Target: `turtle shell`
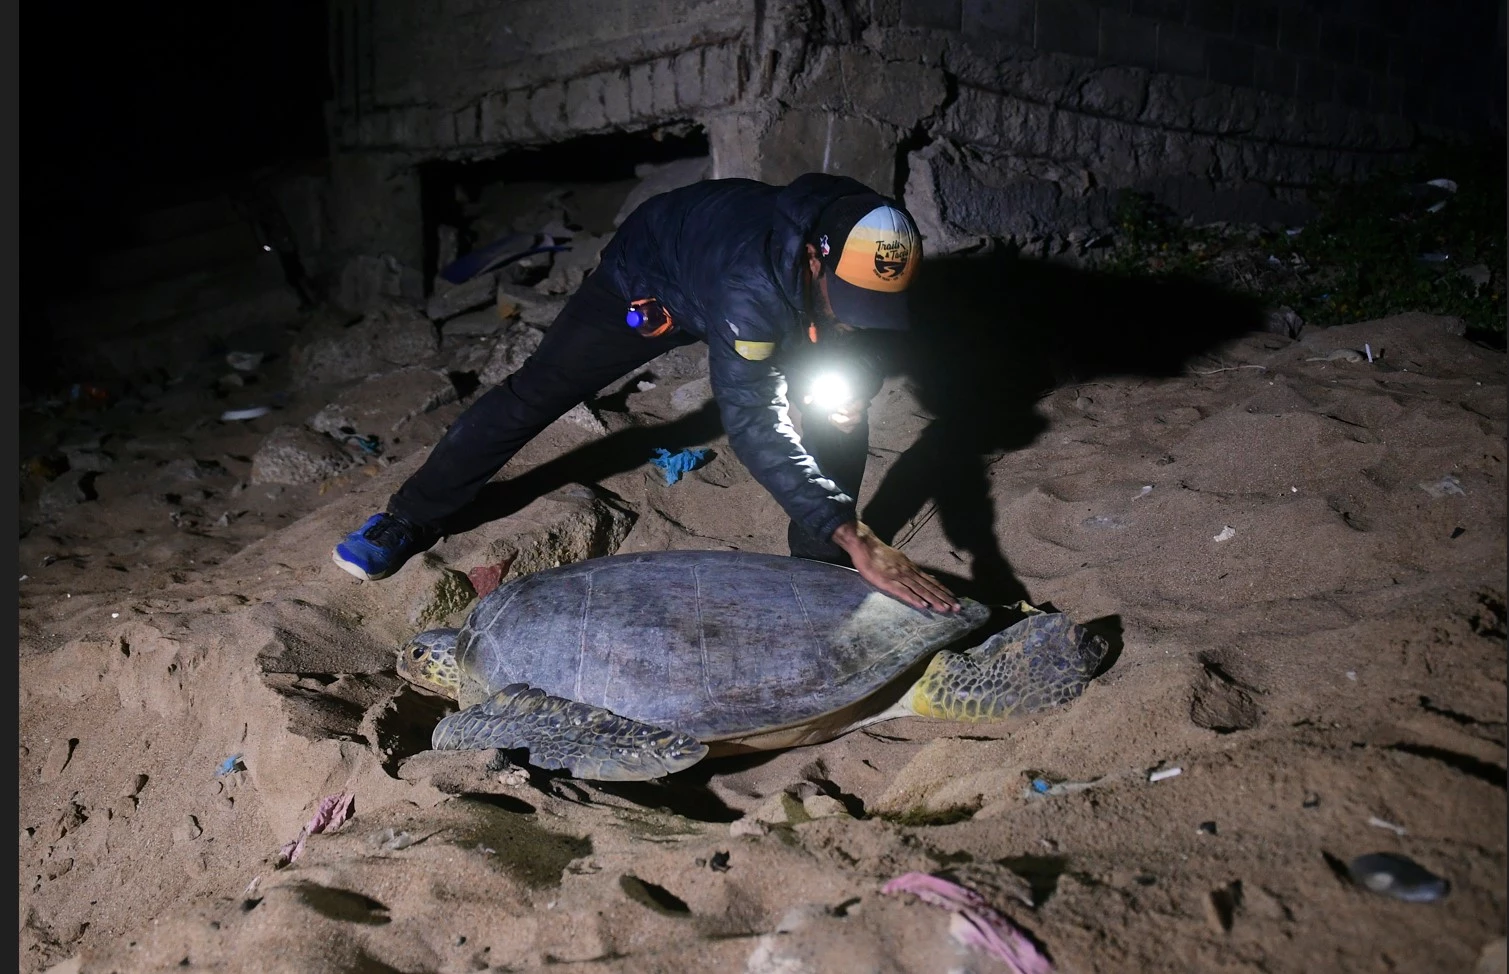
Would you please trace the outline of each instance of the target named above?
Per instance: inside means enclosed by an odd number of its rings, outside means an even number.
[[[462,677],[460,705],[468,707],[509,684],[526,683],[557,696],[592,704],[629,718],[676,729],[707,742],[803,723],[849,706],[885,688],[922,659],[988,621],[989,608],[964,598],[959,614],[916,610],[874,589],[853,570],[803,559],[735,551],[666,551],[604,557],[531,574],[504,584],[482,599],[459,634],[456,650]]]

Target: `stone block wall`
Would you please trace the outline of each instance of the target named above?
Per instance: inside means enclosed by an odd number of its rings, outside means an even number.
[[[958,250],[993,238],[1037,247],[1106,225],[1120,191],[1142,189],[1192,218],[1292,222],[1305,217],[1304,188],[1321,175],[1347,178],[1402,161],[1426,140],[1503,126],[1504,0],[926,0],[645,0],[631,4],[570,0],[453,0],[441,6],[412,0],[331,0],[332,241],[343,255],[387,256],[409,266],[422,251],[417,166],[432,159],[486,159],[519,147],[611,132],[699,126],[708,134],[714,174],[783,181],[809,169],[845,173],[906,199],[922,223],[931,252]]]

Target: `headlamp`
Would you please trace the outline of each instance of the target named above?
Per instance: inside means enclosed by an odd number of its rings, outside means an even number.
[[[812,404],[825,411],[837,410],[853,401],[852,387],[847,377],[841,372],[834,370],[817,373],[809,387],[808,396]]]

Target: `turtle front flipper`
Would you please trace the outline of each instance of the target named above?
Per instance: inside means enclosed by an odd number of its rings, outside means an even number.
[[[684,770],[703,758],[709,749],[695,738],[664,728],[622,717],[609,710],[555,696],[523,683],[509,685],[484,701],[439,721],[432,735],[433,749],[527,748],[531,765],[546,769],[565,769],[578,779],[624,781],[649,780]]]
[[[1062,614],[1037,611],[970,651],[938,653],[905,698],[908,708],[918,715],[965,721],[993,720],[1049,709],[1067,704],[1082,693],[1110,648],[1103,638],[1092,634]]]

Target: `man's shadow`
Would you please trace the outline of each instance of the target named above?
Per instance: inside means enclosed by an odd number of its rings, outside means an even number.
[[[934,418],[888,471],[861,516],[882,539],[901,546],[935,514],[948,541],[969,558],[969,579],[941,572],[959,592],[992,604],[1026,598],[1026,590],[1014,575],[997,539],[1011,537],[1013,525],[997,526],[988,473],[990,465],[1031,444],[1048,427],[1035,402],[1060,385],[1113,376],[1171,377],[1184,373],[1191,358],[1262,326],[1265,311],[1259,301],[1189,277],[1132,278],[1000,254],[930,258],[910,292],[914,326],[886,349],[896,372],[909,378],[920,405]]]

